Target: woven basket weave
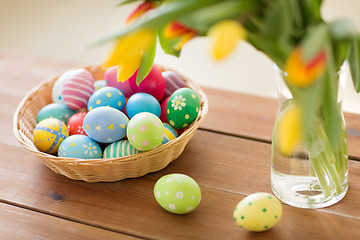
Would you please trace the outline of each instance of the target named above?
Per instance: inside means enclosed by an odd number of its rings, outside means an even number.
[[[28,150],[41,159],[43,163],[56,173],[61,174],[71,179],[82,180],[88,182],[112,182],[127,178],[139,177],[151,172],[158,171],[166,167],[169,163],[178,158],[206,115],[208,110],[208,102],[205,94],[199,86],[184,76],[187,85],[198,93],[201,103],[201,107],[198,115],[194,122],[177,138],[152,150],[125,157],[108,159],[81,159],[58,157],[39,151],[35,146],[33,142],[33,131],[36,125],[36,118],[40,109],[46,105],[52,102],[51,94],[53,86],[58,77],[55,77],[44,81],[37,86],[26,95],[19,105],[14,116],[13,129],[16,136],[22,145]],[[99,66],[89,66],[85,68],[91,72],[96,80],[100,80],[104,78],[104,71],[106,70]],[[161,71],[170,70],[164,67],[160,66]]]

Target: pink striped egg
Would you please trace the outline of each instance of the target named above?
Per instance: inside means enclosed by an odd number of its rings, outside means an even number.
[[[163,77],[165,82],[165,91],[163,99],[165,99],[170,96],[171,96],[172,93],[178,89],[185,87],[185,83],[183,78],[180,75],[173,71],[165,71],[161,73]]]
[[[80,68],[75,71],[69,79],[65,82],[63,87],[62,96],[64,102],[70,109],[74,109],[76,110],[87,106],[87,103],[90,97],[95,91],[94,82],[95,82],[94,78],[90,72],[86,69]]]

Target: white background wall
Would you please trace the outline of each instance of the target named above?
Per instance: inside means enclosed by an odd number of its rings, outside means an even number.
[[[90,45],[95,41],[123,27],[125,18],[135,6],[115,7],[120,0],[0,0],[0,47],[24,53],[78,63],[79,65],[99,63],[104,60],[110,48],[110,44],[95,48]],[[184,47],[180,59],[164,54],[159,48],[156,57],[156,62],[179,70],[202,85],[275,98],[276,94],[275,80],[271,62],[263,55],[245,43],[240,43],[235,51],[227,58],[220,62],[215,62],[211,57],[209,51],[209,41],[205,38],[200,38],[187,43]],[[360,31],[360,0],[329,0],[324,2],[322,11],[325,18],[329,20],[341,17],[349,17]],[[350,79],[347,85],[344,101],[344,110],[351,112],[360,113],[360,94],[355,93]]]

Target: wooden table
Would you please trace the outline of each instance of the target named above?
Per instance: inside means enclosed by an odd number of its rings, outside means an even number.
[[[360,239],[360,115],[345,114],[349,138],[349,168],[350,188],[345,198],[339,204],[319,210],[305,210],[283,205],[283,217],[273,229],[262,233],[252,233],[238,227],[234,222],[232,216],[234,208],[239,201],[249,194],[262,191],[270,192],[270,174],[271,134],[278,103],[271,99],[206,88],[210,107],[208,116],[189,143],[180,157],[163,170],[140,178],[124,180],[112,183],[90,183],[72,180],[54,173],[20,145],[12,132],[12,119],[16,108],[23,96],[40,81],[78,65],[23,55],[0,49],[0,109],[1,113],[0,128],[0,239],[286,239]],[[153,186],[160,177],[169,173],[184,173],[194,178],[200,185],[203,197],[198,209],[187,215],[176,215],[165,211],[156,202],[153,195]]]

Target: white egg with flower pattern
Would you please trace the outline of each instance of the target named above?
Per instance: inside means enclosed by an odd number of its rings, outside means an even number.
[[[61,157],[71,158],[90,159],[102,158],[102,150],[99,145],[99,144],[87,136],[83,135],[72,135],[68,137],[60,144],[58,151],[58,156]]]

